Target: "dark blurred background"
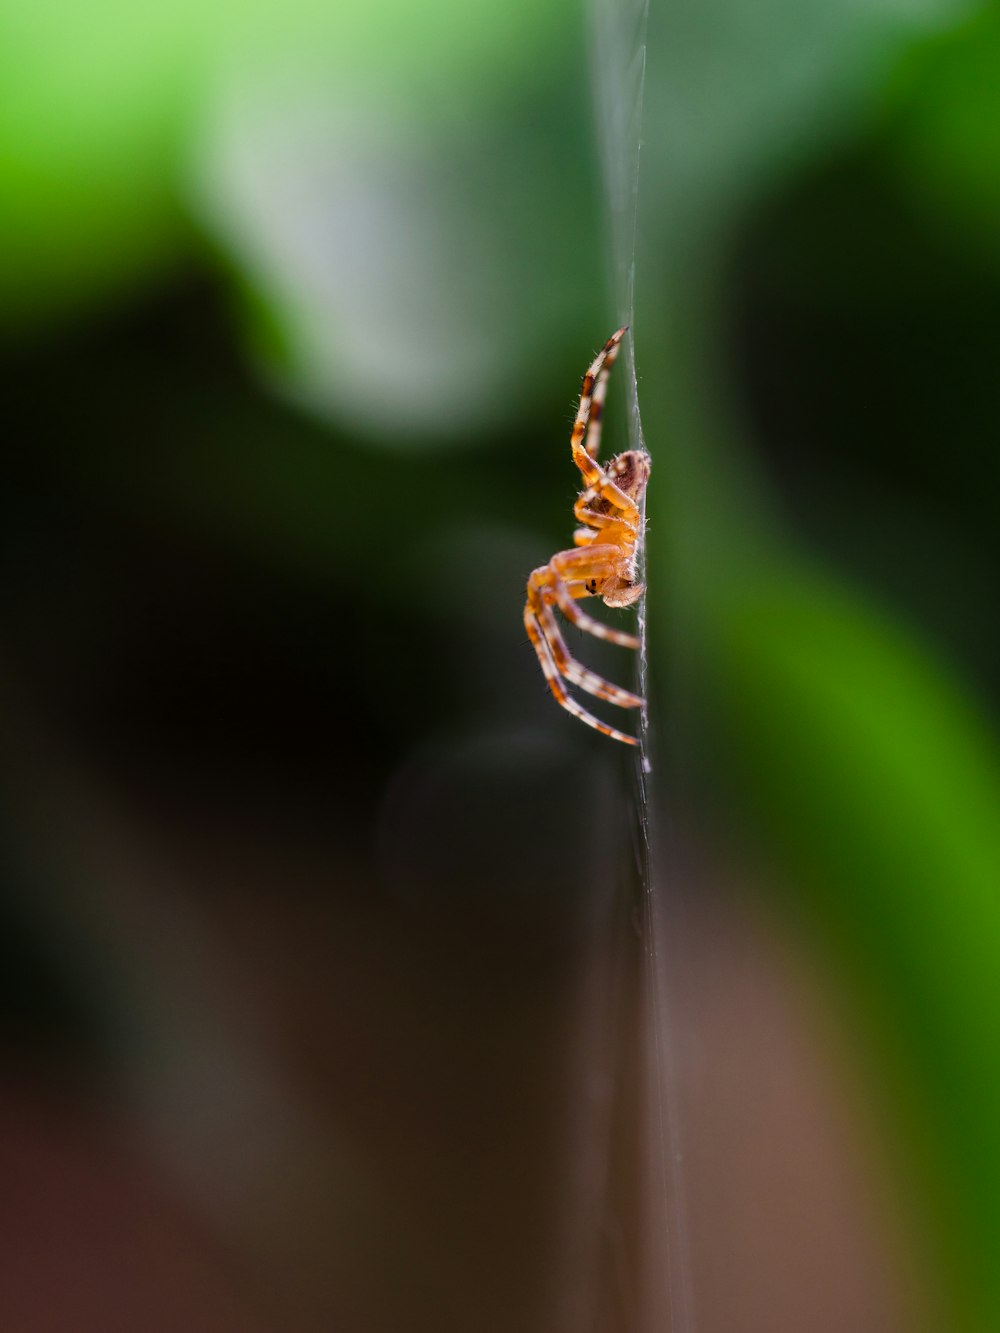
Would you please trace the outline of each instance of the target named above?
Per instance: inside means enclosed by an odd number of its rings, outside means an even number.
[[[596,17],[566,0],[500,5],[205,4],[0,0],[0,381],[5,419],[0,518],[0,1224],[0,1325],[11,1333],[191,1330],[660,1330],[1000,1330],[1000,835],[997,374],[1000,345],[1000,18],[993,7],[941,0],[663,0],[650,14],[637,253],[636,364],[650,453],[648,614],[654,763],[645,828],[654,854],[646,876],[634,757],[555,707],[520,625],[525,576],[569,541],[577,488],[567,442],[582,370],[615,325],[594,90],[631,57],[635,29],[602,0]],[[628,686],[630,654],[589,641],[580,656]],[[607,448],[625,447],[622,384],[613,384]]]

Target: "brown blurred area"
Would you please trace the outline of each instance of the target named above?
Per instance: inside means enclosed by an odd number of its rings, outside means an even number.
[[[8,532],[8,565],[24,579],[4,637],[6,855],[14,883],[5,988],[0,1287],[11,1333],[189,1330],[598,1330],[613,1333],[675,1325],[710,1330],[902,1329],[900,1269],[858,1118],[816,992],[704,847],[656,866],[654,919],[630,875],[628,787],[616,754],[569,734],[452,729],[419,743],[370,725],[382,680],[441,691],[430,635],[423,663],[398,625],[374,677],[352,612],[282,595],[287,574],[206,544],[193,524],[135,529],[113,502],[97,510],[84,470],[60,469],[59,404],[40,404],[37,420],[53,415],[49,451],[22,461],[19,505],[29,504],[48,559],[31,562]],[[517,708],[547,707],[526,654],[505,681]]]
[[[365,547],[346,565],[322,544],[354,455],[263,397],[254,398],[219,329],[211,290],[198,288],[22,353],[6,373],[5,401],[32,434],[9,454],[4,507],[3,659],[6,912],[0,1111],[3,1330],[18,1333],[186,1330],[525,1331],[736,1330],[902,1329],[902,1278],[866,1137],[817,995],[767,923],[755,918],[707,841],[654,866],[655,920],[631,877],[630,780],[619,753],[560,725],[525,644],[496,625],[517,620],[520,582],[533,554],[517,530],[502,530],[485,559],[461,532],[416,570],[407,544]],[[437,463],[368,462],[365,481],[408,512],[430,502]],[[494,514],[514,513],[521,493],[488,454],[480,469]],[[304,484],[284,494],[271,483],[291,450]],[[251,450],[228,458],[243,413],[256,419]],[[489,700],[478,715],[465,679],[473,662]],[[464,674],[448,672],[460,643]]]
[[[897,1255],[887,1248],[884,1202],[874,1189],[863,1130],[830,1063],[829,1033],[785,953],[737,902],[690,872],[669,930],[671,1063],[643,1059],[634,1034],[658,1026],[635,917],[605,880],[579,877],[578,892],[544,908],[525,895],[483,898],[469,882],[438,902],[398,902],[319,845],[306,852],[257,827],[228,842],[168,838],[117,794],[114,811],[96,809],[92,791],[82,820],[54,816],[53,831],[85,844],[88,888],[75,898],[73,929],[95,932],[145,1013],[126,1057],[97,1072],[8,1050],[2,1111],[5,1327],[20,1330],[189,1329],[631,1329],[666,1326],[667,1312],[643,1296],[685,1282],[697,1329],[903,1329]],[[644,1107],[667,1096],[684,1165],[676,1171]],[[650,1259],[648,1219],[665,1209],[671,1217],[667,1251]],[[81,812],[79,796],[52,774],[60,806]]]

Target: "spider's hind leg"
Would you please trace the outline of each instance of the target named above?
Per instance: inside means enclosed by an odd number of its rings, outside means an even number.
[[[560,705],[579,720],[611,738],[631,746],[639,746],[639,740],[604,723],[583,708],[565,689],[544,637],[530,608],[525,606],[525,628],[537,654],[547,681],[554,697]]]
[[[621,707],[632,708],[641,707],[644,701],[641,697],[612,683],[585,667],[572,656],[560,631],[548,601],[553,596],[551,587],[535,582],[534,575],[528,586],[529,604],[558,673],[572,684],[597,697]]]

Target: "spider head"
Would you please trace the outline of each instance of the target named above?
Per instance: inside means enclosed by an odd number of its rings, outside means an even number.
[[[644,450],[628,450],[616,456],[607,467],[608,476],[632,501],[637,502],[644,493],[650,474],[651,462],[650,457]]]

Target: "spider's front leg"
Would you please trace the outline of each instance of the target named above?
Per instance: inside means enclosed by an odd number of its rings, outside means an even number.
[[[594,359],[584,376],[580,400],[571,438],[575,457],[579,446],[580,454],[593,466],[599,451],[604,402],[606,396],[608,379],[618,354],[619,345],[627,330],[627,326],[615,332]],[[586,477],[585,463],[581,460],[577,462]]]

